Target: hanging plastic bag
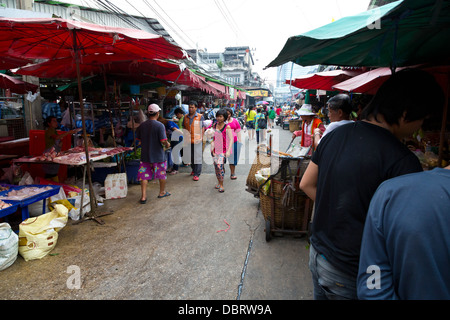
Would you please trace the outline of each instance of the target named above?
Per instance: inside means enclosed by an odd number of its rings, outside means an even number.
[[[46,256],[56,245],[58,237],[58,233],[66,224],[68,220],[68,210],[64,205],[56,204],[54,210],[52,211],[37,217],[24,220],[19,226],[19,246],[18,250],[20,255],[27,261],[36,259],[40,259]]]
[[[262,185],[269,177],[271,168],[269,167],[267,168],[263,168],[259,170],[255,173],[255,178],[259,185]],[[270,187],[270,181],[269,181],[262,186],[261,190],[266,196]]]
[[[17,258],[18,252],[18,237],[13,231],[8,223],[0,223],[0,271],[6,269],[14,263]]]

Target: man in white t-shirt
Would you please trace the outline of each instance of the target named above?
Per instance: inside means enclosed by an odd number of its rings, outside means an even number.
[[[322,137],[338,127],[345,124],[351,123],[354,121],[349,119],[352,112],[352,108],[351,101],[349,96],[345,94],[338,94],[330,99],[327,104],[328,117],[329,117],[331,123],[327,126],[325,131],[323,132],[319,129],[315,129],[314,134],[314,144],[316,149]]]

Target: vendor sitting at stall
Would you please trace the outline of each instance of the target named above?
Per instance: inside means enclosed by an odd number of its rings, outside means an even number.
[[[317,117],[316,113],[314,113],[310,104],[304,104],[300,109],[298,113],[302,120],[302,129],[294,132],[292,138],[293,140],[297,137],[301,136],[301,141],[300,145],[303,147],[307,147],[312,146],[313,150],[314,148],[313,141],[314,131],[317,127],[322,133],[325,131],[325,127],[321,120]]]
[[[58,134],[56,129],[58,126],[58,122],[55,116],[50,116],[46,118],[44,125],[48,128],[45,131],[45,148],[44,153],[51,152],[53,147],[55,152],[61,152],[61,142],[64,137],[70,134],[74,134],[81,130],[81,128],[77,128],[63,133],[64,134]],[[58,182],[58,178],[57,176],[59,169],[59,164],[43,164],[43,169],[45,173],[45,178],[53,180]]]

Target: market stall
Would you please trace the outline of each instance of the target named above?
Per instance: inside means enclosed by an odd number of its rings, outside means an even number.
[[[27,156],[12,160],[14,165],[33,164],[39,164],[43,165],[48,164],[62,164],[82,168],[83,173],[82,176],[82,186],[80,191],[81,199],[80,208],[84,208],[84,203],[91,202],[84,199],[85,193],[85,188],[87,172],[87,160],[84,147],[75,147],[68,150],[57,153],[53,150],[50,151],[39,156]],[[119,158],[118,162],[120,163],[120,158],[124,158],[126,153],[134,149],[130,147],[100,148],[88,147],[89,157],[89,161],[92,163],[100,161],[110,157],[117,157]],[[23,212],[23,221],[28,214]],[[49,188],[55,188],[51,184]],[[41,199],[35,200],[40,202]],[[8,201],[12,199],[4,199]],[[48,183],[52,183],[49,180]],[[1,192],[0,194],[0,200],[1,198]]]
[[[45,200],[59,193],[60,186],[29,185],[24,186],[8,185],[1,185],[3,190],[0,194],[0,201],[10,205],[0,210],[0,219],[16,212],[20,207],[22,214],[22,222],[30,217],[28,206],[40,201]],[[46,202],[43,201],[42,215],[46,212]]]
[[[83,56],[94,56],[102,53],[106,59],[113,59],[114,55],[125,55],[130,54],[150,59],[182,59],[187,56],[181,48],[167,41],[164,37],[148,33],[141,30],[109,27],[57,18],[13,19],[0,18],[0,39],[2,43],[1,50],[7,51],[16,57],[27,59],[44,59],[53,60],[63,58],[71,58],[75,67],[78,83],[78,93],[80,102],[84,101],[81,82],[80,64]],[[80,103],[80,109],[85,150],[87,172],[91,199],[91,203],[94,203],[88,147],[88,138],[85,125],[84,103]]]

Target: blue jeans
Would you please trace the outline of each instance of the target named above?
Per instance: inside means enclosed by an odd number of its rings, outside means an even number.
[[[312,243],[310,246],[310,256],[309,267],[311,271],[314,289],[314,300],[357,300],[356,283],[356,276],[352,277],[340,271],[330,264],[323,255],[320,254],[314,249]]]

